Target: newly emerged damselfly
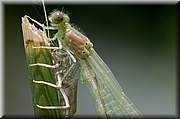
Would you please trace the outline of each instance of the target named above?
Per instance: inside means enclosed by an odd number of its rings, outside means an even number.
[[[57,97],[57,106],[50,103],[47,106],[47,103],[44,104],[40,102],[40,98],[36,98],[35,103],[35,108],[42,110],[58,110],[61,112],[60,116],[73,116],[76,110],[77,80],[79,77],[83,83],[88,87],[91,94],[94,98],[95,103],[97,112],[99,116],[106,117],[114,117],[118,116],[127,117],[141,116],[141,114],[134,105],[125,94],[118,82],[109,68],[99,56],[96,52],[89,38],[84,35],[76,29],[70,24],[70,19],[68,15],[61,11],[55,10],[50,14],[49,19],[51,25],[46,26],[26,15],[22,19],[22,27],[24,35],[25,48],[29,42],[33,41],[33,42],[37,41],[39,42],[38,46],[33,44],[32,50],[39,50],[39,54],[42,55],[41,50],[45,50],[42,52],[48,52],[51,60],[49,63],[45,62],[39,62],[44,59],[37,55],[33,57],[30,56],[29,58],[34,58],[32,62],[28,62],[31,69],[35,69],[39,68],[43,69],[45,68],[52,71],[54,82],[50,79],[38,79],[38,75],[37,71],[35,76],[33,77],[32,84],[38,86],[42,86],[55,89],[54,95]],[[51,39],[49,36],[49,30],[57,30],[57,32]],[[29,20],[40,27],[43,30],[38,29],[32,24],[29,21]],[[51,93],[50,90],[46,90],[45,93]],[[42,97],[45,98],[49,98],[48,95]],[[57,44],[53,42],[57,40]],[[45,11],[45,17],[47,16]],[[29,55],[33,55],[32,53]],[[33,91],[36,92],[36,90]]]

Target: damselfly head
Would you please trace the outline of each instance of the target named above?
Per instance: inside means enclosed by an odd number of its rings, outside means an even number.
[[[57,10],[53,12],[52,12],[49,17],[49,21],[53,24],[57,25],[58,24],[64,23],[68,23],[70,20],[69,16],[61,11]]]

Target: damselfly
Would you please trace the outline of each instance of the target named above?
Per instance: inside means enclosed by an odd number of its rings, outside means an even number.
[[[32,67],[44,67],[54,69],[55,78],[56,80],[56,84],[51,83],[46,81],[38,81],[38,78],[32,81],[37,85],[42,84],[48,86],[58,89],[58,95],[61,95],[60,98],[63,102],[64,106],[52,105],[49,106],[36,104],[36,107],[46,110],[65,110],[72,109],[76,108],[76,104],[73,104],[76,97],[76,92],[76,88],[70,88],[65,92],[67,85],[74,86],[77,82],[74,79],[75,74],[80,73],[80,78],[88,88],[94,98],[94,103],[95,101],[96,108],[98,115],[105,117],[124,116],[130,117],[137,116],[141,116],[141,114],[134,105],[125,94],[118,82],[111,71],[108,67],[95,51],[91,42],[88,38],[73,27],[70,23],[70,19],[68,15],[61,11],[57,10],[50,14],[49,19],[51,26],[45,26],[28,16],[25,16],[22,21],[23,21],[22,26],[24,26],[26,22],[31,27],[23,27],[23,32],[31,31],[31,35],[38,34],[37,39],[46,39],[51,45],[41,45],[33,47],[35,49],[46,49],[50,50],[52,59],[52,65],[44,63],[38,62],[29,65]],[[36,24],[42,27],[43,31],[43,35],[39,33],[40,30],[30,30],[35,27],[27,22],[28,18]],[[57,30],[57,32],[53,38],[46,37],[49,36],[49,30]],[[75,111],[66,111],[66,114],[64,111],[64,115],[68,115],[72,112],[71,114],[75,113]],[[68,91],[74,93],[70,93],[75,97],[69,96],[68,98]],[[57,38],[58,46],[53,43]],[[24,34],[24,40],[28,41],[27,40],[27,36]],[[46,11],[45,12],[45,16],[47,16]],[[69,83],[75,81],[76,83]],[[46,30],[48,31],[47,35],[46,34]],[[80,70],[77,70],[79,66]],[[45,11],[45,5],[44,8]]]

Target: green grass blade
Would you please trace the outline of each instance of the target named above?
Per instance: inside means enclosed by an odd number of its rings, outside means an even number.
[[[53,110],[41,109],[36,106],[38,103],[38,105],[51,106],[55,106],[60,105],[60,100],[58,94],[57,89],[44,85],[40,84],[36,84],[31,81],[36,80],[40,80],[53,83],[53,84],[57,84],[56,83],[52,69],[47,68],[43,67],[30,67],[29,64],[41,63],[48,64],[52,65],[51,55],[51,51],[47,49],[36,49],[31,47],[36,46],[47,46],[46,33],[36,28],[31,24],[29,22],[26,16],[22,18],[22,27],[24,39],[24,43],[26,56],[29,74],[29,81],[31,86],[32,92],[33,106],[35,117],[39,118],[43,117],[47,117],[59,118],[61,113],[60,110]]]

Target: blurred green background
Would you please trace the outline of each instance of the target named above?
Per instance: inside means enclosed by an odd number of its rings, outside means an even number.
[[[119,4],[103,5],[88,4],[88,5],[81,4],[81,5],[76,4],[66,5],[58,4],[54,5],[46,5],[47,13],[51,12],[55,9],[59,9],[61,10],[64,5],[64,10],[70,15],[72,23],[78,26],[78,28],[88,36],[94,44],[94,47],[102,58],[108,65],[117,78],[117,79],[129,98],[133,101],[139,110],[146,116],[171,116],[176,115],[176,86],[177,70],[176,37],[177,33],[176,13],[176,9],[175,5],[123,5]],[[23,43],[23,38],[21,26],[21,17],[28,15],[40,22],[45,23],[42,5],[34,4],[4,4],[4,8],[5,58],[5,113],[8,115],[32,115],[33,113],[32,107],[31,92],[29,83]],[[78,106],[77,115],[95,115],[95,107],[94,107],[89,93],[86,87],[79,83],[78,96]]]

